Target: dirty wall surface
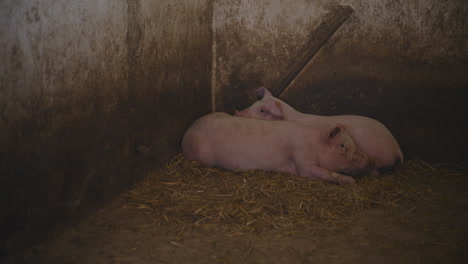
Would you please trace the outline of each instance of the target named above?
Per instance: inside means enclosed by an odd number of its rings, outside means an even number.
[[[461,0],[438,1],[434,0],[386,1],[311,1],[299,0],[291,1],[270,0],[266,1],[215,1],[213,29],[215,35],[213,74],[213,106],[216,110],[229,112],[246,107],[255,101],[254,90],[260,86],[273,87],[289,72],[314,36],[310,35],[335,5],[349,5],[354,11],[344,23],[300,73],[280,98],[301,111],[323,115],[354,114],[372,117],[384,123],[394,134],[406,154],[422,156],[430,161],[467,164],[468,145],[458,140],[468,133],[464,119],[468,111],[463,96],[468,86],[468,52],[466,16],[468,12],[468,2]]]
[[[211,1],[63,1],[0,1],[0,122],[0,198],[2,210],[0,220],[0,254],[33,238],[39,229],[45,230],[63,216],[75,216],[108,200],[143,177],[147,169],[166,161],[178,151],[179,142],[184,130],[194,118],[210,111],[211,37]]]

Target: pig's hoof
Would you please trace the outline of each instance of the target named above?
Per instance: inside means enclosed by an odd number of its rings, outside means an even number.
[[[341,185],[347,184],[351,184],[355,182],[355,181],[352,177],[344,175],[334,172],[332,172],[331,175],[333,180],[332,181],[336,182]]]
[[[339,184],[342,185],[349,184],[353,184],[355,181],[352,177],[346,176],[342,176],[338,181]]]

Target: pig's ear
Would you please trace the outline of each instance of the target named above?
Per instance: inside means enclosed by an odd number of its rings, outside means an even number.
[[[284,116],[281,103],[271,98],[269,98],[265,101],[264,106],[265,110],[268,111],[269,115],[270,113],[274,119],[284,120]]]
[[[265,87],[261,87],[256,90],[257,98],[259,100],[263,99],[264,98],[272,97],[272,95],[270,91],[266,88]]]
[[[341,128],[337,126],[338,127],[336,127],[329,133],[329,137],[330,139],[335,137],[336,135],[340,133],[341,129]]]

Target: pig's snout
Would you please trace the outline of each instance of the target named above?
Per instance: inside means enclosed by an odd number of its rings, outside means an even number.
[[[362,152],[358,151],[356,151],[354,155],[354,159],[353,159],[356,165],[361,169],[367,172],[371,172],[375,170],[375,160],[370,157],[366,154]]]
[[[370,173],[373,174],[373,173],[376,169],[375,164],[375,160],[371,158],[368,158],[365,164],[367,165],[365,167],[366,171],[372,172]]]

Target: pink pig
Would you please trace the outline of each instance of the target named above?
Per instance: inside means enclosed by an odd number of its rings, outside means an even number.
[[[358,148],[375,160],[375,165],[380,173],[393,169],[397,165],[403,162],[403,154],[397,142],[391,133],[383,124],[376,120],[363,116],[349,115],[327,116],[321,116],[302,113],[297,111],[292,107],[279,99],[274,97],[266,88],[262,87],[256,90],[257,94],[260,99],[251,106],[241,111],[236,111],[236,116],[267,120],[287,120],[320,122],[330,124],[340,123],[345,127]]]
[[[188,159],[195,160],[210,165],[233,170],[242,170],[259,169],[271,171],[281,171],[301,176],[320,179],[341,184],[354,183],[354,178],[342,174],[354,175],[372,173],[374,169],[374,161],[356,147],[344,128],[339,126],[307,121],[303,122],[289,121],[280,122],[237,117],[218,112],[207,115],[194,122],[184,135],[182,142],[182,151]]]

